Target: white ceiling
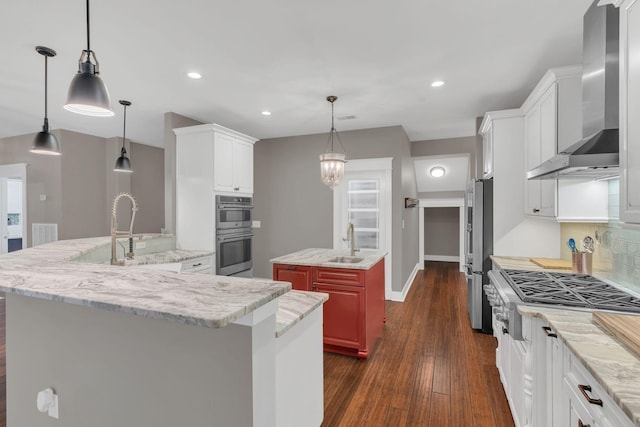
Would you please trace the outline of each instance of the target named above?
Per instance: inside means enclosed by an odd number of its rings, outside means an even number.
[[[159,146],[163,144],[163,113],[173,111],[203,122],[214,122],[260,138],[329,132],[330,108],[324,97],[335,93],[339,98],[335,105],[336,117],[355,115],[356,119],[336,121],[338,131],[396,125],[402,125],[412,141],[473,135],[476,117],[490,110],[519,107],[547,68],[581,62],[582,15],[592,0],[487,0],[447,1],[417,0],[231,1],[209,0],[92,0],[91,5],[91,46],[100,61],[102,76],[109,89],[116,115],[110,119],[79,116],[63,109],[69,82],[75,73],[81,50],[86,47],[84,0],[21,0],[3,2],[0,18],[0,137],[37,132],[42,125],[44,94],[44,59],[33,50],[37,44],[56,49],[58,56],[49,60],[49,116],[52,129],[63,128],[105,137],[122,136],[122,108],[117,101],[125,98],[134,104],[128,109],[127,136],[137,142]],[[204,77],[198,81],[187,79],[186,71],[199,70]],[[445,79],[445,87],[430,88],[431,81]],[[268,117],[259,114],[266,109],[274,113]]]
[[[417,192],[421,192],[465,191],[468,182],[470,178],[469,169],[469,155],[461,155],[457,156],[429,156],[414,158],[414,164],[416,176]],[[445,168],[445,175],[441,177],[437,178],[432,177],[429,172],[434,166],[439,166]]]

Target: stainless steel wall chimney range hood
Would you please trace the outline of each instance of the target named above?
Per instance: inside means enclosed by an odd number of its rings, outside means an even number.
[[[586,178],[603,178],[614,177],[619,174],[619,141],[618,137],[619,119],[618,111],[619,89],[619,10],[612,5],[598,6],[599,0],[595,0],[584,15],[582,95],[583,139],[540,165],[527,172],[527,179]]]

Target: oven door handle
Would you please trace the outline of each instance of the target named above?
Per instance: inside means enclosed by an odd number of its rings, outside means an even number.
[[[253,209],[253,205],[232,204],[231,204],[219,204],[218,207],[219,210],[234,209]]]
[[[245,239],[254,235],[253,233],[247,233],[249,234],[236,235],[218,236],[218,241],[224,242],[225,241],[230,241],[241,240]]]

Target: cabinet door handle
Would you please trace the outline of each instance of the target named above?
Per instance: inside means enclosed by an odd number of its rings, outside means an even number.
[[[316,285],[312,285],[312,291],[316,291]]]
[[[506,327],[502,327],[502,333],[504,334],[508,334],[508,329]]]
[[[543,326],[542,329],[548,337],[555,338],[557,338],[557,334],[550,332],[553,330],[549,327],[547,326]]]
[[[588,402],[589,403],[594,405],[603,406],[603,403],[601,399],[595,399],[589,396],[587,393],[592,391],[592,387],[590,385],[586,385],[578,384],[578,388],[581,392],[584,397]]]
[[[537,208],[533,208],[532,212],[535,213],[539,213],[540,211],[541,210]]]
[[[580,418],[578,421],[578,427],[591,427],[591,425],[589,424],[584,424]]]

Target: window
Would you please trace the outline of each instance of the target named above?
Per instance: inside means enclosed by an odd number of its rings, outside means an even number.
[[[361,249],[369,249],[376,250],[380,249],[380,185],[378,180],[360,180],[354,179],[348,181],[347,198],[348,207],[347,205],[348,221],[354,225],[356,246]]]

